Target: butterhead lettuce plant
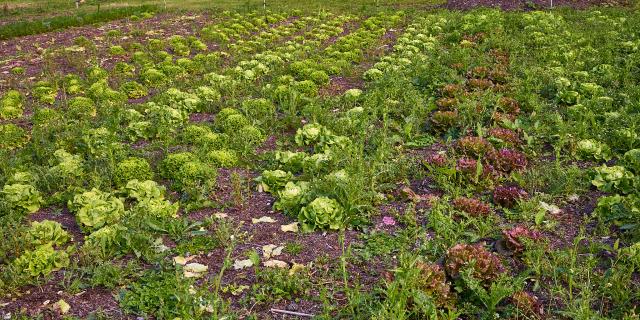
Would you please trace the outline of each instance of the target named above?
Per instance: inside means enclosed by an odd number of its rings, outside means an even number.
[[[344,209],[336,200],[326,197],[318,197],[312,201],[306,206],[301,209],[298,215],[298,220],[301,224],[302,230],[309,232],[317,229],[324,230],[337,230],[344,229],[346,224],[346,218]]]

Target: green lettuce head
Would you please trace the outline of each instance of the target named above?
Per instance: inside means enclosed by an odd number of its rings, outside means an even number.
[[[306,206],[301,209],[298,218],[303,230],[309,232],[318,229],[324,230],[328,229],[333,230],[337,230],[344,229],[345,225],[345,217],[343,208],[336,200],[326,197],[318,197]]]
[[[602,160],[607,161],[611,159],[610,149],[607,145],[592,139],[586,139],[578,142],[577,147],[577,151],[579,159],[588,160]]]
[[[603,166],[595,169],[595,175],[592,181],[592,184],[602,191],[609,192],[620,192],[626,194],[632,193],[634,190],[634,175],[622,166],[613,166],[609,167],[603,164]]]
[[[94,188],[90,191],[75,195],[73,201],[70,201],[69,206],[71,210],[76,212],[76,217],[80,225],[84,228],[90,230],[96,230],[104,226],[116,223],[125,214],[124,203],[118,198]]]
[[[63,229],[60,223],[53,221],[48,220],[44,220],[39,222],[37,221],[32,222],[30,228],[28,232],[28,237],[33,245],[39,246],[47,244],[56,245],[62,245],[67,242],[70,238],[69,234]]]
[[[54,271],[56,271],[69,265],[69,256],[67,252],[53,249],[52,244],[49,243],[38,247],[34,250],[24,252],[19,258],[14,261],[14,266],[20,271],[33,277],[36,277],[40,275],[47,275]]]
[[[299,182],[289,182],[285,185],[284,189],[277,192],[278,200],[274,204],[274,210],[279,210],[284,212],[285,214],[292,215],[298,214],[302,206],[308,202],[308,198],[309,184],[308,182],[301,181]]]
[[[258,187],[260,191],[269,192],[276,192],[281,189],[285,186],[287,182],[291,180],[293,176],[290,172],[286,172],[282,170],[265,170],[255,181],[259,183]]]
[[[307,124],[301,128],[298,129],[295,136],[295,141],[299,146],[308,145],[321,142],[323,137],[327,133],[327,129],[322,125],[315,123]]]
[[[626,152],[623,159],[626,167],[627,168],[633,171],[637,174],[640,174],[640,149],[633,149]]]
[[[132,198],[138,201],[141,201],[151,199],[163,199],[164,197],[165,188],[163,186],[159,186],[156,182],[151,180],[141,181],[134,179],[126,184],[124,191],[128,197]]]
[[[44,201],[37,189],[31,185],[16,183],[18,184],[5,185],[0,192],[3,196],[3,200],[12,208],[27,213],[33,213],[39,210],[41,205]]]

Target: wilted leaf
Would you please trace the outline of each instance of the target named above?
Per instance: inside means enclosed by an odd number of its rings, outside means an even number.
[[[219,219],[222,219],[227,217],[229,216],[225,213],[218,212],[220,213],[215,213],[214,216]]]
[[[62,299],[54,304],[53,305],[53,310],[59,311],[61,315],[62,314],[67,314],[69,311],[71,307],[70,306],[67,302]]]
[[[188,264],[187,263],[195,258],[195,256],[184,257],[180,256],[177,256],[173,258],[175,264],[184,265]]]
[[[266,261],[262,264],[266,267],[289,268],[287,267],[289,267],[288,263],[287,263],[283,261],[273,259],[271,260]]]
[[[257,219],[255,218],[252,219],[252,223],[254,224],[261,223],[275,223],[276,221],[276,220],[272,218],[267,216],[263,216],[263,217]]]
[[[281,254],[283,249],[284,249],[284,246],[277,246],[273,244],[269,244],[262,247],[263,253],[263,257],[267,260],[273,257],[277,256]]]
[[[558,207],[552,204],[549,204],[542,201],[539,202],[541,203],[539,203],[541,207],[550,213],[556,215],[554,214],[558,214],[562,211]]]
[[[238,270],[246,268],[253,266],[253,261],[250,259],[247,259],[243,260],[235,260],[234,264],[233,266],[235,270]]]
[[[293,262],[293,266],[292,264],[290,271],[289,269],[289,275],[293,275],[302,271],[306,268],[305,265]]]
[[[293,222],[293,223],[285,225],[281,225],[281,231],[284,232],[298,232],[298,222]]]
[[[184,276],[188,278],[193,278],[202,276],[203,274],[207,272],[208,268],[207,266],[199,263],[190,263],[184,266]]]

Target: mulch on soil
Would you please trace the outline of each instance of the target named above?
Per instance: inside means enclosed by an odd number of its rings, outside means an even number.
[[[441,7],[452,10],[468,10],[482,7],[497,8],[504,10],[544,10],[559,7],[568,7],[578,9],[584,9],[593,6],[622,6],[630,4],[624,0],[550,0],[544,1],[546,0],[449,0]]]

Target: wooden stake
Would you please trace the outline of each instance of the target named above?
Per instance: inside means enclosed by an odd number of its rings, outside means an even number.
[[[311,318],[315,316],[315,315],[297,312],[285,310],[278,309],[272,308],[269,310],[274,313],[279,313],[296,316],[302,317],[306,317]]]

